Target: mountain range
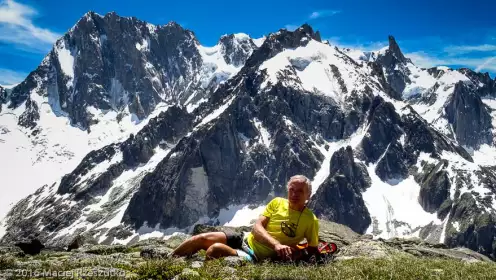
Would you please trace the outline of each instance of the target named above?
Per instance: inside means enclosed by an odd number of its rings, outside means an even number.
[[[293,31],[282,29],[257,39],[241,34],[223,35],[214,47],[201,46],[194,33],[173,22],[158,26],[130,17],[109,13],[103,16],[89,11],[53,47],[40,64],[24,81],[11,89],[0,88],[0,143],[2,187],[0,241],[6,243],[33,237],[51,246],[66,246],[80,235],[102,244],[131,243],[154,236],[164,237],[192,229],[195,224],[249,225],[273,197],[286,195],[286,183],[291,175],[304,174],[312,180],[313,192],[308,205],[319,218],[346,225],[358,233],[368,233],[377,238],[415,237],[453,247],[464,246],[496,259],[496,78],[466,68],[454,69],[446,67],[420,68],[404,55],[394,37],[389,36],[389,45],[383,49],[369,52],[336,46],[322,40],[320,34],[306,24]]]

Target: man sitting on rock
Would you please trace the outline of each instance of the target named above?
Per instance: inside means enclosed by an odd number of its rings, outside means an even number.
[[[311,255],[317,253],[319,224],[318,220],[311,210],[305,206],[312,192],[310,180],[301,174],[291,177],[287,185],[288,199],[277,197],[270,201],[263,213],[256,222],[251,232],[246,235],[242,233],[220,232],[213,232],[196,235],[185,241],[172,252],[172,256],[184,256],[191,255],[202,249],[206,250],[206,258],[211,259],[229,256],[241,256],[250,261],[260,261],[268,258],[273,259],[291,260],[297,244],[305,238],[308,243],[307,251]]]

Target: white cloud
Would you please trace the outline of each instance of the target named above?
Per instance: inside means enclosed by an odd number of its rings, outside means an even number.
[[[406,57],[411,59],[414,64],[420,67],[429,68],[435,66],[445,66],[447,65],[446,60],[440,59],[429,54],[423,51],[419,51],[417,52],[406,53],[405,55]]]
[[[320,18],[322,18],[332,16],[342,12],[339,10],[321,10],[319,11],[315,11],[310,14],[305,20],[305,21],[314,20]],[[292,31],[296,30],[299,26],[298,26],[294,24],[288,24],[284,26],[287,30]]]
[[[496,52],[496,45],[488,44],[483,44],[481,45],[471,45],[449,46],[444,48],[445,52],[451,55],[462,54],[474,52]]]
[[[339,13],[342,11],[336,10],[322,10],[320,11],[316,11],[312,12],[309,16],[309,19],[315,19],[324,17],[328,17]]]
[[[432,55],[426,53],[422,51],[404,54],[409,58],[418,66],[427,68],[435,66],[461,66],[471,68],[476,70],[474,71],[483,71],[496,72],[496,63],[492,63],[496,58],[495,56],[484,57],[474,58],[446,57],[439,57]]]
[[[0,68],[0,85],[9,85],[16,84],[21,82],[26,78],[28,74],[23,72],[13,71],[14,70]]]
[[[33,22],[33,18],[38,15],[37,11],[31,7],[23,4],[18,3],[13,0],[4,0],[0,2],[0,41],[9,44],[11,44],[26,51],[39,52],[43,53],[49,50],[50,47],[61,35],[47,29],[36,26]]]
[[[360,42],[352,43],[348,42],[344,43],[341,37],[330,37],[326,39],[323,39],[329,41],[330,44],[333,45],[337,46],[341,48],[347,48],[359,50],[364,51],[376,51],[388,46],[388,41],[376,41]]]
[[[496,56],[489,58],[483,63],[474,70],[478,72],[484,69],[496,72],[496,63],[491,63],[496,60]]]

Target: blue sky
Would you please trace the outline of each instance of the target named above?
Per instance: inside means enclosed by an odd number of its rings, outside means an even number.
[[[394,35],[405,54],[420,66],[447,65],[453,67],[467,67],[496,76],[496,0],[408,1],[363,0],[329,1],[258,0],[244,1],[175,1],[95,0],[75,1],[43,0],[0,0],[0,84],[10,84],[22,81],[28,73],[36,68],[57,38],[71,28],[83,14],[91,10],[103,15],[113,10],[122,16],[133,16],[154,24],[165,24],[172,20],[195,32],[200,42],[205,45],[214,45],[220,36],[227,33],[243,32],[257,38],[281,28],[292,29],[306,22],[321,32],[323,38],[339,45],[370,50],[378,49],[386,45],[388,34]]]

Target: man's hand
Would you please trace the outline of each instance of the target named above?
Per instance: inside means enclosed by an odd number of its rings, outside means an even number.
[[[278,244],[274,246],[274,249],[279,257],[280,258],[284,260],[291,260],[292,258],[293,250],[290,246],[279,244]]]

